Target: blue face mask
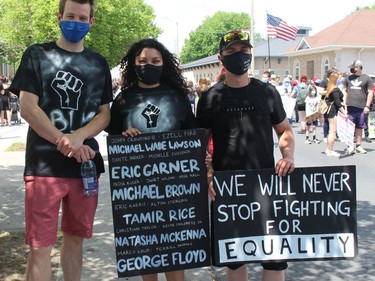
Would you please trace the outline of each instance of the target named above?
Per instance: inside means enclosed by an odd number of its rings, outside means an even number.
[[[82,22],[70,21],[61,20],[60,23],[60,28],[62,32],[63,37],[68,41],[72,43],[76,43],[82,40],[90,30],[90,25],[91,24]]]

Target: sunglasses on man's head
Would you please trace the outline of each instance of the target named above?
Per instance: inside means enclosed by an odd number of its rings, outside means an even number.
[[[235,40],[236,39],[242,40],[244,41],[248,41],[249,39],[249,34],[245,32],[237,31],[239,32],[230,32],[224,35],[223,38],[223,39],[225,43],[229,43]]]

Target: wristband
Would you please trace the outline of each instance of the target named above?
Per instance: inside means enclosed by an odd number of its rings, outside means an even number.
[[[371,109],[370,108],[370,107],[366,105],[365,108]]]

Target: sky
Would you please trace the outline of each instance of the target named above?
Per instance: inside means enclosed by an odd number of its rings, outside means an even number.
[[[218,11],[244,13],[251,14],[252,0],[144,0],[145,3],[153,7],[155,12],[156,17],[154,23],[165,31],[157,38],[172,52],[177,53],[177,45],[179,52],[183,46],[185,39],[188,39],[190,33],[200,26],[206,17],[212,16]],[[280,18],[290,25],[307,27],[311,28],[310,35],[314,35],[322,30],[339,21],[352,13],[358,7],[370,6],[375,5],[375,0],[318,0],[312,1],[290,0],[254,0],[254,23],[255,33],[259,33],[266,39],[266,16],[267,12],[272,15]]]

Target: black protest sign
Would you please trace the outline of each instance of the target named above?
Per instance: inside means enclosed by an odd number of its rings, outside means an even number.
[[[279,177],[274,174],[274,169],[243,171],[233,171],[215,172],[214,179],[214,187],[217,195],[213,204],[213,240],[215,247],[215,263],[219,265],[234,263],[243,263],[265,261],[342,259],[355,257],[357,253],[356,206],[356,181],[355,166],[333,166],[324,167],[296,168],[293,173],[284,177]]]
[[[108,136],[107,140],[109,168],[116,254],[118,277],[124,277],[185,269],[206,266],[210,263],[207,181],[205,162],[205,151],[206,145],[204,129],[197,129],[149,134],[142,134],[136,137]]]

